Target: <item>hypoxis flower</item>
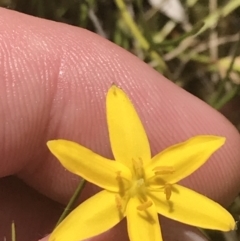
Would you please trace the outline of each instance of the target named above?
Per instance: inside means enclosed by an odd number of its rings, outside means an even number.
[[[115,161],[107,159],[76,143],[65,140],[54,140],[48,142],[48,146],[51,151],[69,171],[80,176],[104,189],[78,206],[54,231],[50,237],[50,241],[79,241],[99,234],[109,229],[126,217],[130,241],[162,241],[158,217],[158,213],[177,221],[204,228],[226,231],[234,229],[235,223],[231,215],[218,204],[210,199],[176,183],[189,175],[205,163],[212,154],[224,144],[226,138],[214,136],[196,136],[182,143],[169,147],[152,158],[148,140],[141,122],[131,102],[122,90],[113,85],[107,93],[106,108],[110,140]]]

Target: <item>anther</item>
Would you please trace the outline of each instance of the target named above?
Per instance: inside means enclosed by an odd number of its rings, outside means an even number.
[[[117,195],[115,195],[115,200],[118,211],[119,210],[123,209],[122,208],[121,198]]]
[[[119,171],[115,173],[117,173],[116,181],[117,180],[118,181],[122,181],[121,172]]]
[[[164,192],[166,196],[166,200],[170,200],[170,199],[172,192],[172,188],[171,184],[165,184],[164,188]]]
[[[140,178],[142,178],[144,176],[143,167],[143,163],[141,159],[140,159],[137,161],[133,159],[132,160],[133,164],[133,168],[137,177]]]
[[[153,203],[149,200],[145,202],[138,206],[137,205],[137,210],[142,211],[143,211],[150,207],[150,205],[151,207]]]
[[[124,196],[125,192],[125,188],[124,181],[123,177],[121,176],[121,172],[119,171],[115,173],[117,174],[116,179],[118,183],[119,188],[119,192],[121,196]]]
[[[174,172],[174,167],[170,166],[158,166],[153,169],[153,170],[157,176],[158,175],[171,174]]]

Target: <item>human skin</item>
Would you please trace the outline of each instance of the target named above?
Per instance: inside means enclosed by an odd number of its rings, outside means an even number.
[[[213,155],[206,164],[181,183],[217,201],[224,206],[229,205],[240,190],[240,140],[239,133],[223,116],[203,102],[175,85],[137,58],[114,44],[94,34],[82,29],[29,16],[0,8],[0,116],[1,120],[0,135],[0,240],[5,236],[9,237],[11,221],[15,221],[17,229],[17,241],[35,241],[42,238],[50,232],[63,208],[59,203],[66,205],[80,179],[64,169],[46,147],[46,141],[59,138],[75,141],[108,158],[112,158],[107,129],[105,107],[105,98],[108,88],[114,83],[124,89],[134,104],[148,135],[153,155],[169,146],[185,140],[190,137],[201,134],[221,135],[227,138],[226,144]],[[195,236],[195,229],[161,218],[164,241],[191,240],[201,240],[199,236]],[[122,241],[128,239],[124,221],[108,232],[90,240]],[[100,190],[88,183],[83,194],[82,200]]]

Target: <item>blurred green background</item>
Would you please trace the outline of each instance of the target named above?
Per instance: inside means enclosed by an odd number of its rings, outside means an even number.
[[[239,43],[240,17],[240,0],[234,0],[142,0],[59,0],[0,0],[1,6],[28,14],[85,28],[98,34],[121,46],[137,56],[170,79],[178,85],[207,102],[216,109],[221,109],[223,114],[240,130],[239,90],[240,82],[240,52]],[[172,2],[172,5],[166,5],[166,2]]]

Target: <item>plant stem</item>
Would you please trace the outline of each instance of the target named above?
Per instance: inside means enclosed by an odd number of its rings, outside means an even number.
[[[61,223],[66,216],[70,213],[74,204],[80,195],[83,189],[85,184],[85,180],[83,179],[82,179],[76,189],[74,193],[69,201],[69,202],[65,208],[56,225],[57,226]]]

